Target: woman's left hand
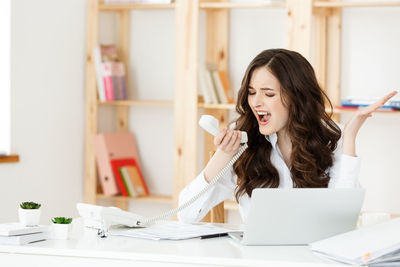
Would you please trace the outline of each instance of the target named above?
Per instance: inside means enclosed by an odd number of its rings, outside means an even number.
[[[343,153],[348,155],[355,156],[355,140],[358,132],[361,127],[367,118],[372,116],[372,113],[383,106],[390,98],[397,94],[397,91],[393,91],[376,102],[368,106],[357,111],[355,114],[346,124],[343,131]]]

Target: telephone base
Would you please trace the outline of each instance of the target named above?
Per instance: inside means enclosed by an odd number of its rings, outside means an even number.
[[[101,231],[103,236],[106,236],[106,233],[111,226],[120,225],[136,228],[141,228],[146,227],[142,222],[146,219],[139,215],[130,212],[124,211],[116,207],[106,207],[95,205],[82,203],[78,203],[77,208],[80,216],[84,218],[84,226],[89,228],[93,228],[99,230],[99,234]]]

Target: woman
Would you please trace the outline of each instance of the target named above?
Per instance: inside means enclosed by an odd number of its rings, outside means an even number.
[[[239,204],[239,210],[243,220],[246,221],[252,190],[256,188],[302,188],[309,187],[350,188],[358,186],[359,159],[355,151],[355,140],[358,131],[366,119],[374,111],[398,92],[392,92],[374,104],[356,112],[355,116],[347,123],[342,131],[325,111],[325,103],[332,107],[328,98],[319,86],[312,67],[306,59],[297,52],[281,49],[270,49],[262,52],[253,59],[246,71],[238,95],[236,110],[239,114],[234,131],[226,128],[215,137],[214,142],[218,149],[204,170],[192,183],[185,187],[180,196],[180,203],[186,202],[210,182],[237,152],[240,144],[240,130],[248,133],[248,147],[229,171],[219,180],[217,184],[190,206],[178,214],[179,219],[186,222],[200,221],[211,208],[229,197],[234,193]]]

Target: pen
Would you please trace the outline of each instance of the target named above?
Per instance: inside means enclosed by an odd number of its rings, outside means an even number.
[[[229,234],[227,233],[221,233],[217,234],[213,234],[201,236],[200,239],[207,239],[211,238],[220,237],[226,236]]]

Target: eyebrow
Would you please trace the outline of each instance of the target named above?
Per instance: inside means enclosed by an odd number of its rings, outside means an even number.
[[[266,87],[264,88],[260,88],[260,90],[267,91],[275,91],[275,90],[271,88]],[[256,89],[254,88],[253,87],[249,85],[248,88],[251,89]]]

